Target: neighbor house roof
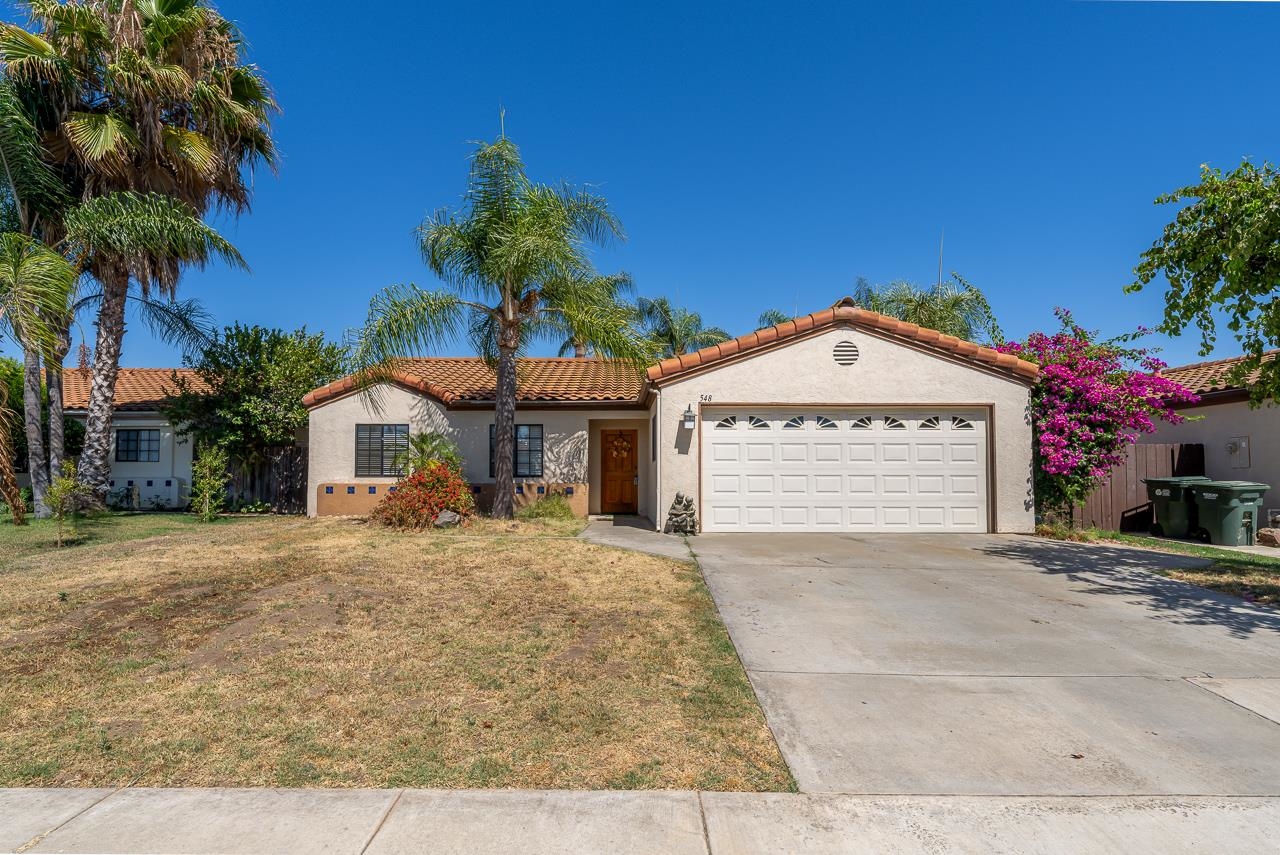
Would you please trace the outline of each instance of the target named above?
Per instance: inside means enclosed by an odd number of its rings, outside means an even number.
[[[179,392],[173,381],[175,374],[189,383],[193,391],[206,392],[210,389],[194,371],[187,369],[161,368],[120,368],[118,374],[113,407],[119,411],[153,411],[168,397]],[[63,405],[66,410],[87,410],[92,380],[92,370],[76,368],[63,370]]]
[[[910,343],[1026,380],[1035,380],[1039,370],[1035,364],[961,339],[857,307],[851,298],[846,297],[831,308],[800,317],[773,327],[768,327],[691,353],[669,358],[649,368],[647,374],[649,380],[657,383],[725,360],[742,357],[752,352],[833,328],[855,326],[905,340]]]
[[[591,358],[520,358],[517,362],[517,402],[639,404],[645,389],[643,371],[625,363]],[[447,405],[491,403],[495,398],[496,376],[493,368],[480,358],[411,358],[398,361],[388,377],[391,382],[434,397]],[[310,392],[303,400],[304,406],[313,407],[358,391],[360,383],[353,377],[347,377]]]
[[[1218,392],[1243,391],[1258,381],[1260,373],[1258,368],[1248,374],[1244,385],[1230,382],[1225,377],[1246,357],[1237,356],[1229,358],[1167,368],[1160,372],[1162,376],[1186,387],[1191,391],[1199,395]],[[1263,361],[1270,361],[1276,359],[1280,349],[1264,352]]]

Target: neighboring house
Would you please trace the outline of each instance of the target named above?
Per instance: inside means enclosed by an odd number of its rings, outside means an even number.
[[[196,391],[207,388],[195,372],[184,369],[160,368],[120,368],[115,393],[111,461],[112,503],[129,505],[134,503],[141,508],[180,508],[188,505],[192,471],[192,441],[178,437],[174,428],[159,412],[159,406],[168,396],[178,393],[173,381],[174,374],[186,379]],[[83,420],[86,414],[93,373],[87,369],[67,369],[64,373],[63,401],[67,416]]]
[[[1204,445],[1206,475],[1217,480],[1246,480],[1268,484],[1273,488],[1264,498],[1264,508],[1280,509],[1280,409],[1273,400],[1256,409],[1250,409],[1248,385],[1257,381],[1256,372],[1247,378],[1245,386],[1230,384],[1224,377],[1243,357],[1236,357],[1164,369],[1162,375],[1187,387],[1201,397],[1199,403],[1181,410],[1190,420],[1177,425],[1164,425],[1143,441],[1167,443],[1199,443]],[[1269,351],[1266,358],[1275,359],[1280,351]]]
[[[677,492],[694,498],[702,531],[900,531],[1027,532],[1034,529],[1029,391],[1038,368],[1015,357],[858,308],[847,297],[835,307],[659,363],[643,374],[622,364],[596,359],[520,359],[515,460],[517,502],[527,503],[550,491],[563,491],[579,513],[637,513],[662,526]],[[314,515],[366,513],[396,481],[395,458],[413,432],[440,430],[457,441],[465,458],[465,474],[484,504],[492,498],[493,371],[475,358],[422,358],[403,361],[393,379],[374,388],[371,399],[349,377],[310,392],[310,473],[308,513]]]

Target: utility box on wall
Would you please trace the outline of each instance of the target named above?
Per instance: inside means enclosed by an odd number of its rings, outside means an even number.
[[[1246,469],[1251,467],[1250,439],[1247,435],[1229,438],[1226,444],[1229,464],[1233,469]]]

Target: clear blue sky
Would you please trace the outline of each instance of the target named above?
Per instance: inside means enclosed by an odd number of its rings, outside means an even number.
[[[429,210],[457,203],[465,181],[469,141],[497,134],[499,104],[507,108],[507,133],[521,146],[534,179],[597,183],[620,215],[630,240],[596,257],[602,271],[628,270],[644,295],[668,295],[735,333],[749,331],[762,308],[807,312],[830,305],[861,275],[876,283],[901,277],[928,284],[936,275],[939,233],[946,229],[945,265],[985,289],[1010,337],[1053,326],[1052,307],[1069,306],[1083,323],[1113,334],[1158,321],[1163,289],[1131,297],[1121,293],[1135,262],[1173,212],[1151,204],[1158,194],[1194,180],[1201,162],[1231,168],[1244,156],[1275,158],[1280,116],[1275,107],[1275,47],[1280,11],[1274,4],[1054,2],[836,3],[404,3],[362,15],[357,4],[324,0],[304,4],[222,0],[220,10],[240,24],[284,109],[275,127],[283,157],[279,176],[258,175],[253,214],[218,224],[249,259],[251,274],[215,269],[186,275],[181,293],[203,299],[219,320],[322,330],[334,338],[363,319],[371,294],[392,282],[436,283],[419,258],[411,232]],[[177,357],[135,324],[126,340],[124,365],[175,365]],[[1169,362],[1196,360],[1196,339],[1166,342]],[[1226,336],[1217,354],[1231,355],[1235,343]]]

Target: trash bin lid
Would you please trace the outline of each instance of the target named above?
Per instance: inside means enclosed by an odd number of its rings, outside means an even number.
[[[1243,481],[1207,481],[1198,482],[1193,486],[1201,488],[1212,488],[1240,491],[1248,491],[1259,490],[1266,491],[1270,489],[1270,485],[1257,482]]]
[[[1142,479],[1144,483],[1162,485],[1189,485],[1193,483],[1206,482],[1210,480],[1207,476],[1198,475],[1196,476],[1167,476],[1153,477]]]

